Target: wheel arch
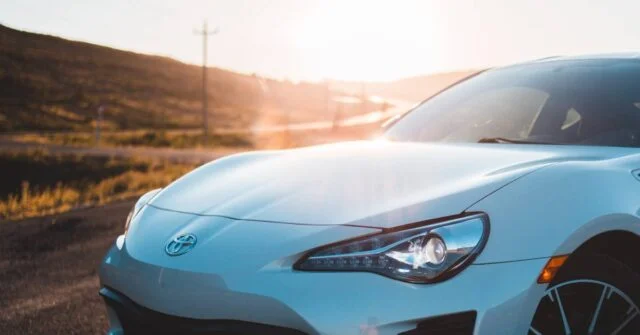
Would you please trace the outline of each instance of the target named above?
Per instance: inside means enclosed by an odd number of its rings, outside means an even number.
[[[640,254],[640,235],[633,231],[619,229],[602,232],[593,236],[578,246],[569,256],[567,262],[571,262],[578,259],[582,260],[590,254],[601,254],[613,258],[629,267],[635,272],[640,274],[640,257],[636,256]]]

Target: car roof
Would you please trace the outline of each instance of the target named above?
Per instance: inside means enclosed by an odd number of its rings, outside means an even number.
[[[488,70],[496,70],[540,64],[557,63],[563,63],[569,65],[577,63],[587,62],[591,61],[596,62],[599,64],[617,63],[624,62],[640,62],[640,52],[629,52],[625,53],[609,53],[585,55],[567,56],[553,56],[527,61],[516,63],[514,64],[487,69]]]
[[[636,60],[640,59],[640,52],[628,52],[624,53],[613,53],[593,54],[587,55],[565,56],[555,56],[547,57],[531,61],[529,63],[557,61],[587,60]]]

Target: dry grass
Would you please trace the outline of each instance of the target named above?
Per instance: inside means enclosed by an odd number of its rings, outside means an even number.
[[[252,137],[247,133],[210,134],[206,142],[200,132],[182,131],[171,131],[167,132],[147,130],[141,131],[134,131],[106,132],[102,134],[99,145],[110,147],[135,146],[146,147],[162,147],[183,149],[186,148],[237,148],[248,149],[253,148]],[[34,133],[30,133],[8,136],[12,140],[21,142],[75,146],[97,146],[95,134],[86,132],[69,132],[67,133],[52,133],[48,134]]]
[[[152,160],[104,158],[73,155],[51,155],[42,151],[33,151],[25,153],[0,153],[0,161],[12,171],[7,171],[8,175],[22,173],[22,175],[7,180],[0,203],[0,219],[18,219],[60,213],[76,208],[88,206],[101,205],[138,196],[152,189],[165,186],[175,179],[193,169],[194,165],[170,163],[166,161]],[[9,184],[19,182],[20,184],[17,190]],[[70,170],[69,165],[76,165],[78,167]],[[24,169],[25,164],[30,165],[30,169]]]

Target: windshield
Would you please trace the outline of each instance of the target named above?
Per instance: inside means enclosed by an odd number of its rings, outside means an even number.
[[[512,66],[483,72],[452,87],[424,102],[408,113],[387,130],[384,135],[388,139],[398,141],[433,142],[484,142],[507,143],[581,144],[586,145],[640,147],[640,60],[592,59],[591,60],[551,61]]]

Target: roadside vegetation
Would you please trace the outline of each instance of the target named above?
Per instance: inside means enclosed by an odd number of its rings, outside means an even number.
[[[154,188],[162,187],[196,167],[194,164],[174,163],[163,160],[115,158],[63,154],[51,154],[41,149],[25,152],[0,152],[0,164],[3,168],[3,182],[0,186],[0,219],[11,220],[60,213],[76,208],[100,205],[136,197]]]
[[[180,149],[191,148],[216,148],[249,149],[253,148],[252,139],[248,133],[230,133],[220,134],[214,133],[209,135],[206,142],[203,136],[199,131],[194,132],[184,131],[171,131],[167,132],[148,130],[137,131],[106,132],[101,135],[99,143],[96,143],[96,138],[95,133],[87,132],[52,133],[31,133],[7,136],[12,140],[22,142],[63,145],[68,146],[94,146],[98,145],[112,147],[130,146],[153,147],[163,147]]]

